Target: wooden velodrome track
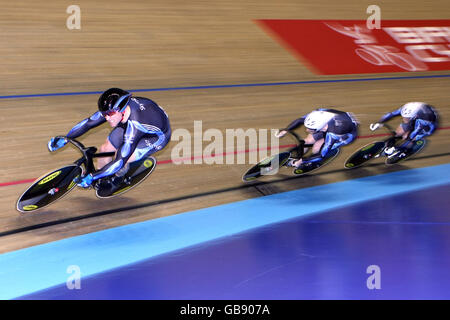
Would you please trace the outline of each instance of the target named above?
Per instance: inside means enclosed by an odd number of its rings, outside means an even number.
[[[315,75],[256,24],[253,19],[365,19],[367,7],[372,1],[314,1],[286,0],[281,1],[233,0],[216,1],[142,0],[119,1],[115,0],[77,1],[81,9],[81,30],[67,30],[66,25],[68,1],[28,1],[2,2],[0,17],[1,34],[0,49],[1,78],[0,96],[76,92],[96,92],[115,86],[130,90],[175,87],[262,83],[328,79],[379,77],[388,75],[362,75],[326,77]],[[176,165],[166,162],[159,165],[149,179],[135,189],[119,197],[108,200],[98,200],[92,191],[75,190],[62,200],[38,212],[20,215],[15,209],[16,200],[30,183],[9,184],[14,182],[36,178],[48,171],[75,160],[78,154],[72,146],[50,155],[46,146],[49,137],[67,133],[72,126],[95,111],[98,94],[74,95],[0,99],[1,120],[0,195],[0,253],[103,229],[277,192],[403,169],[421,167],[449,162],[449,130],[439,130],[430,140],[430,144],[417,159],[395,167],[375,165],[353,171],[342,171],[345,158],[357,148],[375,139],[365,138],[344,149],[339,158],[313,176],[290,179],[290,171],[263,180],[275,182],[257,185],[243,185],[241,175],[248,165]],[[372,135],[367,126],[385,112],[390,111],[408,101],[425,101],[437,107],[442,117],[441,127],[450,127],[448,98],[449,78],[436,78],[361,82],[308,84],[273,86],[142,92],[136,95],[152,98],[165,108],[170,117],[173,130],[184,128],[192,132],[194,120],[203,120],[203,129],[216,128],[224,132],[228,128],[279,128],[316,107],[331,106],[355,113],[361,123],[361,136]],[[379,1],[383,19],[449,19],[450,3],[444,0],[423,2]],[[106,124],[79,138],[86,145],[101,145],[110,130]],[[170,160],[172,147],[178,142],[172,141],[157,157],[159,161]],[[240,151],[257,146],[237,146]],[[447,74],[431,71],[420,75]],[[69,222],[50,225],[66,218]],[[281,144],[292,144],[287,137]],[[100,214],[89,218],[84,216]]]

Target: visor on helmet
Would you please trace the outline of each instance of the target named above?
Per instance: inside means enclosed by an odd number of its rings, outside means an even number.
[[[98,101],[98,107],[100,112],[104,115],[107,113],[121,111],[126,107],[131,97],[131,93],[121,89],[117,88],[112,88],[105,91],[100,97]]]

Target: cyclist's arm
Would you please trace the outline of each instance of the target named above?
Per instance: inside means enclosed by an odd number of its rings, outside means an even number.
[[[297,119],[292,122],[292,123],[287,126],[285,130],[290,131],[295,129],[299,127],[304,124],[304,122],[306,118],[306,116],[304,116],[302,117]]]
[[[103,116],[100,111],[98,111],[95,113],[90,117],[83,120],[76,125],[71,129],[67,135],[67,137],[73,139],[78,137],[82,135],[91,129],[98,126],[106,121],[106,120]]]
[[[383,123],[389,120],[394,117],[399,116],[401,113],[401,108],[398,109],[392,112],[387,113],[381,117],[381,119],[377,122],[379,123]]]

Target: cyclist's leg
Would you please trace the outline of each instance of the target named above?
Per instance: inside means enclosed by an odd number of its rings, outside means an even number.
[[[408,133],[408,139],[399,146],[399,150],[400,149],[407,151],[413,148],[415,144],[415,141],[423,139],[426,137],[431,136],[435,131],[438,126],[438,122],[437,121],[431,122],[427,122],[419,120],[414,125],[414,126],[411,131],[414,131]]]
[[[324,139],[325,133],[320,131],[319,132],[313,133],[309,133],[305,139],[305,144],[312,144],[312,154],[314,155],[319,153],[323,145],[325,140]],[[288,166],[294,166],[299,167],[302,162],[303,157],[299,159],[291,159],[293,160],[288,163]],[[308,148],[304,148],[304,150],[303,154],[304,154],[310,149]]]
[[[135,150],[127,162],[129,164],[138,161],[144,160],[153,154],[161,150],[169,143],[171,135],[171,129],[164,133],[164,137],[165,138],[161,139],[156,136],[145,136],[140,139]]]
[[[120,145],[122,144],[123,140],[124,129],[123,129],[119,127],[114,128],[112,131],[106,139],[104,143],[100,146],[99,151],[100,152],[116,152]],[[112,161],[114,159],[111,157],[103,157],[97,159],[97,169],[99,170]]]
[[[412,130],[410,120],[409,122],[403,121],[395,130],[395,135],[387,140],[386,141],[386,147],[384,151],[384,155],[390,156],[396,152],[397,150],[395,146],[396,142],[399,140],[406,140],[411,131]]]
[[[310,157],[304,159],[303,163],[314,163],[319,164],[325,159],[326,159],[332,155],[337,154],[331,150],[339,149],[343,146],[350,144],[355,140],[356,140],[358,131],[356,126],[352,131],[348,133],[338,134],[328,132],[323,140],[323,141],[318,140],[315,144],[316,145],[317,143],[318,149],[317,153],[313,153]]]
[[[143,161],[152,154],[160,150],[154,147],[154,143],[159,139],[156,137],[145,136],[140,139],[135,150],[123,167],[118,171],[110,177],[104,179],[100,187],[104,190],[108,190],[109,193],[113,193],[121,188],[122,184],[126,181],[127,178],[130,178],[127,174],[133,164],[139,166],[141,161]]]
[[[312,134],[308,135],[307,139],[305,139],[306,143],[309,144],[313,144],[312,150],[312,154],[314,155],[320,152],[321,148],[322,148],[325,141],[325,132],[319,131],[319,132]]]
[[[356,129],[355,130],[349,133],[341,135],[337,135],[336,137],[338,138],[336,141],[330,149],[331,150],[345,146],[350,144],[356,140],[358,133]]]
[[[404,122],[400,124],[397,135],[402,137],[402,141],[403,139],[405,142],[402,143],[399,148],[408,148],[408,146],[412,146],[409,141],[405,141],[406,140],[407,140],[410,134],[414,129],[414,122],[412,121],[407,121],[409,122],[404,121]]]
[[[320,131],[313,133],[309,133],[305,139],[305,144],[312,144],[312,154],[316,154],[319,153],[324,143],[325,139],[325,132]],[[304,153],[308,152],[308,148],[305,148]]]
[[[411,121],[405,122],[405,121],[401,123],[396,130],[396,136],[401,137],[402,137],[403,140],[407,139],[410,133],[413,129],[413,122]]]

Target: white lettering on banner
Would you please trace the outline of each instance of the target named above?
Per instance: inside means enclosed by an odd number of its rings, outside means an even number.
[[[415,45],[411,46],[406,46],[406,50],[410,53],[417,59],[426,62],[445,62],[450,61],[450,50],[443,45]],[[430,51],[436,54],[441,55],[440,57],[432,56],[430,55]],[[450,48],[450,44],[446,46]],[[448,57],[441,57],[446,56]]]
[[[400,52],[398,48],[390,46],[368,45],[364,45],[354,51],[361,57],[361,58],[370,63],[376,65],[396,65],[399,67],[408,71],[421,71],[429,69],[425,64],[408,54]]]
[[[450,42],[450,27],[385,27],[381,28],[390,35],[396,42],[401,43],[441,43]]]
[[[406,51],[410,53],[417,60],[429,63],[438,62],[446,62],[450,61],[450,46],[447,42],[450,42],[450,27],[387,27],[382,29],[389,34],[397,43],[417,44],[415,45],[409,45],[405,47]],[[446,43],[448,45],[440,44],[432,44],[435,43]]]
[[[355,49],[355,53],[361,58],[367,62],[377,66],[388,65],[395,65],[407,71],[424,71],[429,69],[421,60],[414,56],[407,53],[401,52],[397,47],[389,46],[375,45],[377,42],[376,38],[371,35],[371,30],[368,29],[362,26],[354,25],[354,27],[346,27],[336,23],[325,23],[328,27],[337,32],[355,39],[354,43],[359,44],[359,48]],[[403,33],[405,28],[400,28]]]

